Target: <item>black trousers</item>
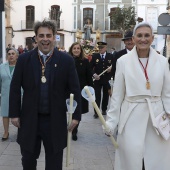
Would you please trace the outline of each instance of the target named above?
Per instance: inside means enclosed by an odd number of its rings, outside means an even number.
[[[94,83],[95,94],[96,98],[96,103],[100,109],[101,97],[101,90],[103,87],[103,91],[102,106],[101,104],[102,111],[106,111],[107,109],[109,96],[108,93],[108,83],[104,84]]]
[[[30,152],[26,150],[21,147],[22,160],[23,170],[36,170],[37,162],[37,160],[39,157],[41,149],[41,143],[42,141],[44,146],[45,152],[45,170],[62,170],[63,152],[63,150],[59,151],[60,152],[54,153],[53,150],[51,136],[52,136],[50,128],[50,116],[46,115],[39,115],[38,128],[37,136],[36,141],[36,145],[33,152]]]

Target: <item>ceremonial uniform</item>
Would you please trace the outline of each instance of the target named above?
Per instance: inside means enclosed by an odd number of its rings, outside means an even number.
[[[103,114],[107,114],[106,113],[108,102],[108,82],[111,78],[111,73],[105,72],[105,73],[101,75],[99,80],[95,80],[94,83],[94,87],[96,99],[96,102],[99,108],[100,108],[101,96],[101,88],[103,91],[102,105],[101,108],[103,112]],[[102,54],[98,53],[93,55],[92,58],[91,62],[91,66],[93,70],[93,75],[95,74],[99,75],[109,67],[112,65],[113,57],[113,55],[109,53],[106,52]],[[107,44],[103,42],[100,42],[97,44],[100,45],[100,43],[103,45],[105,45]]]

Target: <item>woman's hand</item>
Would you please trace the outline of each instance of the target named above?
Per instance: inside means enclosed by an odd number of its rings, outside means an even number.
[[[108,125],[106,125],[106,129],[102,124],[103,132],[106,134],[104,135],[111,136],[112,136],[114,132],[114,131],[110,129]]]

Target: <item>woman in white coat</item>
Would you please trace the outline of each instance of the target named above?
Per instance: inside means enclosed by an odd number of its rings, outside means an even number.
[[[150,24],[145,22],[137,24],[134,29],[133,36],[133,40],[136,46],[131,51],[120,58],[117,62],[115,79],[113,95],[112,94],[110,109],[107,114],[107,119],[106,123],[109,128],[104,130],[107,135],[111,135],[118,124],[118,133],[117,140],[119,147],[116,151],[115,156],[115,165],[114,170],[170,170],[170,140],[165,140],[158,132],[156,128],[157,124],[155,118],[160,114],[165,111],[169,117],[170,111],[170,73],[167,59],[155,51],[151,46],[154,39],[153,30]]]
[[[13,73],[18,56],[18,51],[16,49],[12,48],[11,48],[7,50],[7,62],[0,65],[0,83],[1,101],[1,114],[3,122],[4,129],[4,133],[2,137],[2,141],[4,141],[8,139],[9,135],[9,119],[8,115],[9,105],[9,93],[10,85]]]

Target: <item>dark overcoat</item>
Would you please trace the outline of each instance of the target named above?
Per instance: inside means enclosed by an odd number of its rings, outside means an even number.
[[[80,86],[81,90],[86,86],[92,86],[93,88],[92,72],[92,68],[91,70],[90,64],[87,58],[86,60],[85,58],[83,59],[75,58],[75,63],[79,79]],[[82,103],[82,113],[87,113],[89,111],[88,106],[88,101],[82,97],[81,96],[82,101],[81,99]]]
[[[9,115],[11,118],[15,118],[19,117],[21,126],[18,130],[18,134],[17,141],[21,147],[28,151],[32,151],[35,146],[36,136],[37,132],[38,114],[38,104],[40,91],[41,75],[41,67],[40,62],[38,56],[38,50],[37,48],[27,53],[25,53],[19,56],[11,83],[10,93],[9,110]],[[54,49],[54,52],[51,58],[50,63],[50,71],[49,96],[51,124],[51,130],[53,147],[55,152],[58,152],[66,147],[67,139],[67,127],[66,110],[67,112],[66,103],[66,99],[69,98],[69,94],[72,93],[74,94],[74,100],[76,100],[78,104],[75,112],[73,115],[73,119],[80,120],[81,118],[81,93],[77,74],[74,61],[72,57],[67,54]],[[21,86],[23,89],[23,95],[22,106],[21,104]]]
[[[124,50],[121,50],[115,53],[115,54],[113,58],[112,68],[111,73],[111,78],[112,76],[114,81],[116,69],[116,65],[117,59],[118,59],[122,56],[126,54],[127,54],[127,50],[126,49],[122,49]]]

